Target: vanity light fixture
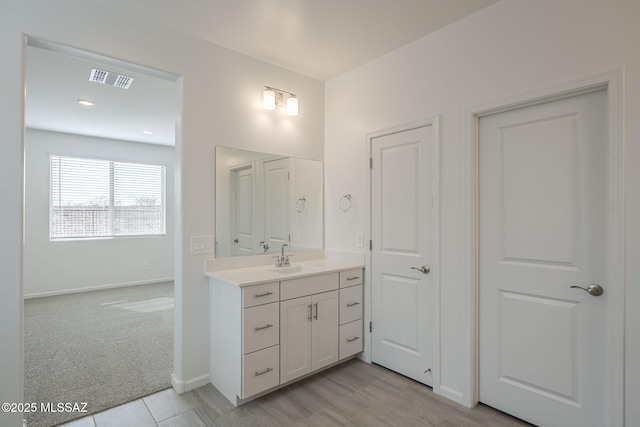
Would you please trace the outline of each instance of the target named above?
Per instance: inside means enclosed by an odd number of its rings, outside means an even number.
[[[294,96],[292,96],[287,99],[287,115],[292,116],[297,116],[298,114],[298,99]]]
[[[292,116],[298,116],[298,99],[296,94],[279,89],[267,86],[265,85],[263,95],[263,108],[266,110],[275,110],[275,106],[285,107],[285,98],[286,100],[286,107],[287,115]]]
[[[263,106],[265,110],[274,110],[276,105],[275,96],[275,91],[270,88],[266,87],[263,93]]]
[[[78,99],[78,103],[84,106],[94,106],[95,104],[95,103],[89,100],[83,99]]]

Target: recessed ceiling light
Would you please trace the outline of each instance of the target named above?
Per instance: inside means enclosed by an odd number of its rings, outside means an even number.
[[[141,132],[144,134],[149,135],[153,135],[153,132],[148,130],[145,130]]]
[[[78,99],[78,103],[84,106],[93,106],[95,105],[93,101],[82,99]]]

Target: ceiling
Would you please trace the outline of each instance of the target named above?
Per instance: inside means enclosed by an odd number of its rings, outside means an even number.
[[[170,145],[174,145],[177,97],[177,86],[174,82],[92,60],[83,59],[44,48],[30,46],[27,51],[25,127],[31,128],[121,140]],[[109,72],[111,76],[121,74],[134,79],[128,89],[88,81],[93,67]],[[89,100],[95,102],[94,106],[79,105],[78,100]],[[154,132],[148,135],[145,131]]]
[[[326,81],[446,26],[498,1],[496,0],[180,0],[111,0],[102,4],[117,11],[127,10],[127,14],[139,20],[148,21],[184,34],[216,44],[322,81]],[[129,67],[102,66],[96,62],[36,47],[29,47],[27,62],[27,104],[25,118],[27,127],[127,140],[173,145],[175,115],[176,85],[166,80],[131,71]],[[90,69],[97,66],[111,72],[135,77],[129,90],[88,81]],[[85,97],[97,103],[92,107],[82,107],[76,101]],[[153,131],[153,135],[142,134],[146,130]]]
[[[181,0],[110,0],[102,4],[136,17],[239,52],[320,80],[325,81],[407,44],[492,4],[498,0]]]

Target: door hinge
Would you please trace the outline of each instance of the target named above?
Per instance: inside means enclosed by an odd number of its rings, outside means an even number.
[[[287,172],[288,176],[288,181],[290,181],[290,172]]]
[[[371,252],[372,249],[372,240],[370,240],[370,243],[369,248]]]
[[[373,169],[373,158],[370,158],[370,169]]]
[[[369,331],[371,334],[372,330],[372,322],[369,322]]]

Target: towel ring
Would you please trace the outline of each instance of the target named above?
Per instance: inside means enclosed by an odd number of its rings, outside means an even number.
[[[342,212],[348,212],[352,207],[352,198],[351,194],[348,193],[341,197],[341,198],[339,202],[339,207]]]
[[[304,196],[297,199],[296,204],[296,211],[300,213],[304,211],[306,206],[306,199]]]

